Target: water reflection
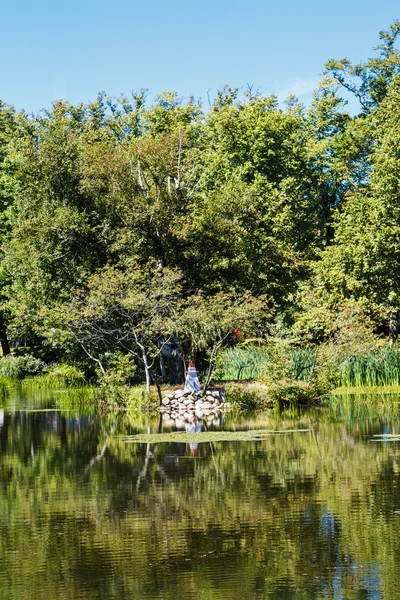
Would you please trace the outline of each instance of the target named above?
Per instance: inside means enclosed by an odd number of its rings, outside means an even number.
[[[42,399],[48,410],[41,412],[38,399],[25,397],[23,411],[18,410],[16,397],[2,408],[0,424],[0,598],[121,599],[279,599],[394,599],[398,597],[397,573],[400,565],[400,446],[398,442],[373,443],[374,435],[400,432],[400,420],[390,412],[353,407],[347,414],[343,406],[330,411],[225,417],[226,421],[168,423],[154,419],[111,416],[100,418],[77,407],[61,409],[58,397]],[[195,448],[181,443],[125,444],[126,434],[196,428],[208,429],[303,429],[301,433],[273,435],[260,441],[199,443]]]

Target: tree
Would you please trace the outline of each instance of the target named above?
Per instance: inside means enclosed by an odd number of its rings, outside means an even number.
[[[155,383],[159,394],[160,390],[158,380],[154,370],[155,361],[160,355],[165,344],[169,343],[176,332],[181,288],[180,274],[175,271],[155,266],[141,267],[137,264],[132,264],[129,269],[123,270],[108,265],[90,277],[85,288],[75,290],[70,301],[46,311],[45,320],[48,325],[46,333],[50,340],[57,344],[63,344],[67,341],[74,342],[80,346],[89,358],[97,364],[102,374],[105,375],[104,359],[105,353],[119,350],[126,354],[134,356],[144,371],[147,391],[149,391],[151,380]]]
[[[239,101],[232,90],[221,95],[211,109],[204,126],[204,135],[200,140],[192,175],[194,182],[186,211],[181,215],[175,228],[182,269],[187,279],[194,288],[227,290],[231,287],[269,295],[279,304],[285,304],[296,285],[295,281],[305,275],[305,264],[324,239],[325,217],[326,210],[321,208],[316,175],[306,150],[310,134],[303,111],[291,108],[285,111],[278,108],[276,98],[256,96]]]
[[[326,68],[326,74],[332,77],[334,81],[357,98],[360,104],[363,114],[367,114],[376,109],[385,98],[395,77],[400,74],[400,52],[396,47],[396,43],[400,34],[400,20],[395,20],[391,25],[388,31],[380,31],[379,36],[381,43],[374,49],[378,51],[378,56],[354,65],[346,58],[328,61]]]
[[[376,141],[371,160],[372,169],[370,181],[358,187],[356,191],[348,195],[341,208],[334,216],[334,241],[321,255],[321,261],[315,265],[313,283],[313,306],[333,310],[347,300],[357,301],[364,304],[375,318],[377,325],[383,322],[387,328],[390,344],[395,341],[398,333],[400,308],[400,157],[400,112],[399,108],[400,90],[400,77],[396,76],[393,81],[386,97],[376,111],[371,121]]]
[[[4,257],[8,247],[8,242],[12,226],[12,217],[15,192],[15,182],[13,177],[14,171],[12,163],[9,158],[10,148],[15,140],[26,134],[29,129],[25,114],[16,112],[13,107],[8,106],[0,101],[0,238],[1,242],[0,247],[0,345],[4,356],[10,354],[10,347],[7,332],[7,322],[6,313],[4,305],[6,298],[5,288],[9,280],[8,274],[4,262]]]
[[[229,293],[220,292],[210,296],[206,296],[200,292],[195,295],[189,297],[184,305],[179,322],[181,345],[185,358],[193,360],[199,352],[206,352],[208,359],[208,370],[204,386],[205,390],[209,385],[219,352],[225,344],[236,342],[238,337],[261,335],[267,321],[272,316],[267,306],[266,298],[256,298],[249,293],[237,295],[233,292]]]

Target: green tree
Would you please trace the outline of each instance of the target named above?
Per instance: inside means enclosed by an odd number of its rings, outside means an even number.
[[[364,305],[375,318],[377,324],[383,322],[387,328],[390,342],[394,342],[397,337],[400,307],[399,284],[400,260],[400,209],[399,205],[400,189],[400,113],[399,109],[400,87],[400,77],[395,77],[387,95],[371,120],[376,142],[371,159],[372,168],[370,181],[358,187],[356,191],[348,195],[340,211],[336,212],[334,219],[334,242],[321,254],[322,260],[315,265],[312,291],[313,299],[308,305],[308,311],[335,311],[346,300],[356,301]],[[308,291],[303,298],[311,298]]]
[[[28,132],[29,128],[27,120],[23,113],[16,113],[13,107],[8,106],[0,101],[0,241],[0,345],[4,356],[10,354],[10,347],[7,334],[7,315],[4,305],[6,298],[5,288],[9,281],[9,277],[4,258],[5,254],[8,249],[8,244],[12,226],[12,217],[14,209],[15,181],[13,177],[14,171],[12,162],[10,159],[10,148],[14,142]]]
[[[381,43],[374,49],[378,51],[378,56],[353,65],[347,58],[327,61],[326,72],[336,83],[356,97],[360,104],[363,113],[367,114],[376,109],[387,95],[391,84],[396,76],[400,74],[400,52],[396,47],[396,43],[400,34],[400,20],[395,20],[391,25],[388,31],[380,31],[379,36]]]
[[[306,118],[301,108],[284,111],[278,108],[275,97],[255,96],[241,100],[237,99],[235,90],[224,89],[220,94],[207,116],[192,175],[195,182],[187,211],[179,220],[177,233],[183,272],[194,287],[226,289],[233,285],[238,289],[268,294],[278,303],[285,303],[296,284],[296,279],[305,276],[305,262],[314,254],[324,235],[325,209],[321,209],[317,179],[307,152],[308,139],[311,134],[306,125]]]
[[[177,272],[155,266],[142,267],[133,263],[129,269],[124,270],[108,266],[91,276],[85,288],[75,290],[70,301],[46,311],[45,319],[48,326],[47,336],[56,344],[74,343],[79,345],[88,357],[97,364],[102,374],[107,373],[104,364],[106,354],[118,350],[135,357],[145,374],[147,392],[152,379],[159,391],[158,379],[155,374],[154,365],[161,353],[163,346],[171,341],[172,336],[176,333],[181,289],[180,276]]]

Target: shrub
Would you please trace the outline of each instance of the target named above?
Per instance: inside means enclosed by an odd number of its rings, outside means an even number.
[[[107,358],[105,365],[106,369],[106,373],[98,373],[99,378],[101,385],[105,385],[107,387],[116,387],[131,384],[135,377],[137,369],[134,357],[130,354],[125,354],[120,351],[117,351],[105,357]]]
[[[40,374],[45,366],[45,364],[42,360],[30,355],[23,356],[8,356],[0,359],[0,377],[11,379],[22,380],[27,376]]]
[[[71,387],[83,385],[85,384],[85,376],[83,372],[74,365],[63,364],[59,364],[50,368],[47,374],[42,378],[50,385],[58,385]]]
[[[286,381],[280,381],[270,386],[269,391],[269,395],[274,404],[279,404],[279,406],[287,406],[306,405],[313,404],[318,401],[323,393],[319,387],[320,386],[301,381],[290,380]]]

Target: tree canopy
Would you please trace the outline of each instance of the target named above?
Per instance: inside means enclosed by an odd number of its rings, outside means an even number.
[[[265,337],[277,321],[294,330],[311,344],[329,337],[335,317],[350,306],[373,321],[376,332],[396,341],[399,326],[400,200],[400,52],[397,46],[400,24],[397,20],[382,33],[373,57],[353,65],[348,59],[330,60],[308,109],[292,96],[282,106],[275,97],[223,87],[206,111],[193,97],[185,100],[173,92],[161,93],[149,104],[144,89],[116,99],[101,92],[93,103],[76,105],[58,99],[49,110],[30,116],[0,102],[0,342],[4,355],[17,345],[57,346],[62,360],[104,364],[109,353],[133,354],[138,366],[157,362],[163,344],[172,343],[182,356],[206,353],[223,339],[233,344],[232,329],[248,328],[248,335]],[[350,93],[359,101],[359,112],[351,114],[346,105]]]

